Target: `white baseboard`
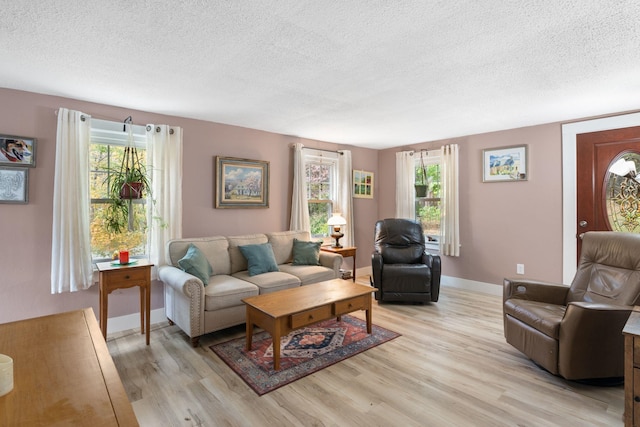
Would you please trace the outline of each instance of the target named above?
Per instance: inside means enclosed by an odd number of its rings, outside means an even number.
[[[495,284],[470,280],[446,276],[442,275],[441,278],[441,287],[447,287],[458,288],[476,292],[489,294],[493,295],[502,296],[503,291],[503,287]],[[370,276],[372,273],[371,266],[357,269],[357,277],[364,276]]]
[[[109,334],[126,330],[140,328],[140,313],[135,313],[118,317],[109,318],[107,324],[107,330]],[[164,307],[159,309],[151,310],[150,317],[150,321],[151,325],[162,322],[167,320],[166,319]]]

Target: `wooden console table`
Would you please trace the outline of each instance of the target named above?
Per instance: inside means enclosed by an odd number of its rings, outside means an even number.
[[[270,333],[272,338],[274,370],[280,370],[280,345],[281,337],[294,330],[334,317],[340,320],[339,316],[359,310],[366,310],[366,317],[367,333],[371,334],[372,328],[372,292],[377,290],[370,286],[351,283],[338,279],[326,281],[283,290],[271,293],[249,297],[242,300],[246,306],[246,348],[249,352],[252,346],[253,326],[255,325]]]
[[[113,290],[140,286],[140,301],[141,333],[146,333],[146,344],[150,345],[150,304],[151,282],[151,268],[153,264],[146,260],[140,259],[135,262],[125,265],[116,265],[112,262],[106,262],[96,263],[99,273],[100,301],[100,327],[106,340],[108,315],[108,296]]]
[[[338,248],[331,246],[321,246],[320,250],[327,252],[337,253],[345,257],[353,257],[353,268],[352,279],[354,283],[356,280],[356,253],[357,247],[342,247]]]
[[[4,324],[0,324],[0,353],[13,357],[14,369],[14,389],[0,398],[0,426],[47,425],[106,426],[138,426],[137,420],[100,330],[93,309],[79,310]]]
[[[624,421],[626,427],[636,426],[640,426],[640,313],[636,306],[632,312],[623,329],[623,333],[625,342],[624,365],[624,380],[625,402]]]

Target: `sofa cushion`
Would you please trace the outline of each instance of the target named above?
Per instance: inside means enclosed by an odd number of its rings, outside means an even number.
[[[246,281],[227,275],[217,275],[210,278],[209,286],[205,287],[205,311],[211,311],[229,307],[243,305],[242,299],[259,294],[259,287]]]
[[[214,268],[214,274],[230,274],[231,267],[229,255],[229,243],[226,237],[222,236],[211,236],[213,237],[175,239],[168,242],[166,249],[167,260],[174,266],[180,268],[178,262],[186,253],[190,244],[197,246]]]
[[[281,290],[300,286],[301,282],[299,278],[290,274],[281,271],[275,272],[270,272],[258,275],[252,276],[249,275],[248,271],[241,271],[243,272],[234,273],[233,277],[247,281],[259,287],[261,294],[269,293]]]
[[[293,244],[294,238],[304,241],[308,241],[311,239],[309,233],[305,231],[297,231],[287,231],[268,233],[266,235],[273,248],[275,258],[278,265],[292,262],[293,258]]]
[[[279,271],[276,263],[271,244],[267,243],[262,244],[239,246],[240,251],[247,260],[248,267],[247,269],[250,276],[253,276],[269,272],[275,272]]]
[[[230,273],[232,274],[241,271],[247,270],[248,266],[246,259],[240,251],[239,246],[254,244],[261,244],[269,242],[265,234],[250,234],[252,235],[232,236],[227,238],[229,247],[228,252],[231,264]]]
[[[319,265],[319,259],[320,247],[322,243],[321,241],[314,242],[312,241],[302,241],[295,238],[293,240],[293,258],[292,265]]]
[[[190,244],[185,255],[177,262],[182,270],[199,278],[206,287],[208,285],[210,276],[213,274],[213,270],[210,264],[204,255],[196,245]]]
[[[328,280],[335,279],[337,275],[333,269],[322,266],[298,266],[291,264],[283,264],[279,266],[280,271],[296,276],[300,281],[302,285]]]
[[[560,334],[560,325],[566,310],[566,306],[553,304],[549,304],[544,302],[525,300],[514,298],[509,298],[503,305],[504,313],[513,317],[552,338],[558,341]]]

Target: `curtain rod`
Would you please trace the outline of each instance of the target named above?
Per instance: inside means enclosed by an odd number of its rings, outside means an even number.
[[[129,124],[142,127],[145,127],[147,131],[153,130],[152,129],[151,125],[136,125],[132,123],[132,117],[128,116],[124,121],[125,124]],[[81,117],[81,121],[86,121],[87,117],[88,118],[94,117],[90,115],[82,114]],[[101,120],[115,122],[117,123],[118,121],[111,119],[102,119],[95,117],[96,119]],[[154,132],[160,132],[161,128],[157,125]],[[170,134],[174,134],[174,129],[170,126],[169,131]],[[58,113],[58,110],[54,110],[54,113],[57,117]],[[126,130],[126,126],[123,131],[124,133]]]
[[[302,147],[303,150],[312,150],[328,152],[332,153],[336,153],[341,155],[345,154],[340,150],[332,150],[315,148],[307,147]]]

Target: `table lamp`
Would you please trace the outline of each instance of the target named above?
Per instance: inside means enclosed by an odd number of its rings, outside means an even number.
[[[332,227],[332,232],[331,237],[335,238],[335,244],[331,246],[334,248],[342,248],[338,240],[345,235],[341,231],[341,226],[346,225],[347,221],[344,217],[342,217],[340,213],[334,213],[332,217],[328,221],[328,225]]]

